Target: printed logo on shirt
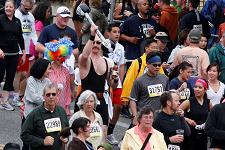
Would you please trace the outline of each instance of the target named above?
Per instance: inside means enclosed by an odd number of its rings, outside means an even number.
[[[190,95],[190,89],[188,88],[186,88],[180,92],[180,96],[181,100],[185,100],[189,99]]]
[[[153,28],[155,27],[150,24],[142,24],[140,27],[141,32],[140,30],[140,32],[144,34],[145,37],[142,38],[149,37],[151,36],[149,30],[150,29],[155,29]]]
[[[90,133],[90,137],[98,137],[102,136],[102,130],[100,125],[96,123],[90,125],[91,129]]]
[[[180,150],[180,147],[176,145],[169,144],[168,146],[168,150]]]
[[[149,85],[147,88],[149,93],[149,97],[155,97],[162,96],[160,95],[164,92],[163,85],[161,84],[156,84],[154,85]]]
[[[50,119],[44,120],[45,128],[47,132],[48,133],[61,131],[62,128],[60,118],[58,117],[54,118],[52,118]]]
[[[182,55],[182,62],[185,61],[191,64],[192,64],[193,68],[192,76],[198,76],[198,66],[200,62],[199,60],[199,56],[184,55]]]
[[[203,29],[202,24],[198,24],[200,25],[193,25],[193,29],[197,29],[202,33],[203,33]]]
[[[31,33],[32,31],[32,24],[30,20],[26,19],[22,21],[22,32],[25,33]]]

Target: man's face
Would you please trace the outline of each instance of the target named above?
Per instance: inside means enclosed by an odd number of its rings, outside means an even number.
[[[117,42],[119,40],[120,34],[120,28],[118,27],[113,27],[111,31],[110,32],[109,36],[112,41]]]
[[[161,66],[161,62],[157,62],[155,63],[147,64],[148,71],[151,75],[156,76],[159,72]]]
[[[101,52],[101,42],[100,38],[96,35],[94,41],[93,42],[92,53],[99,53],[100,50]]]
[[[172,100],[170,102],[170,107],[174,112],[178,110],[180,103],[180,98],[178,94],[174,93],[170,94],[172,95]]]
[[[160,40],[157,40],[157,43],[160,51],[162,51],[166,48],[167,44],[167,43]]]
[[[138,3],[137,8],[138,6],[139,13],[143,14],[147,14],[147,13],[149,9],[149,2],[146,0],[139,0]]]
[[[69,19],[69,17],[63,17],[58,14],[57,17],[57,24],[61,27],[66,27],[68,23]]]
[[[45,105],[49,107],[53,107],[56,106],[57,100],[57,89],[55,88],[49,88],[51,89],[46,89],[44,96],[45,101]]]
[[[26,14],[33,9],[33,5],[31,3],[27,2],[21,2],[21,9],[24,14]]]
[[[148,47],[145,47],[145,51],[146,55],[151,52],[155,52],[159,51],[159,48],[156,42],[151,43]]]

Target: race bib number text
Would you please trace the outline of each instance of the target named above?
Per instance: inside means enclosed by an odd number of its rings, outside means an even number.
[[[149,97],[153,97],[162,96],[160,95],[164,92],[162,84],[157,84],[155,85],[151,85],[146,88],[148,88],[149,96]]]
[[[44,121],[45,126],[47,133],[56,132],[61,131],[62,127],[61,128],[61,123],[60,118],[56,117],[58,118],[53,118],[45,120]]]

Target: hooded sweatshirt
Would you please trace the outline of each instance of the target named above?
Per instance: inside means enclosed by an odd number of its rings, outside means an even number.
[[[224,83],[225,83],[225,48],[219,43],[217,44],[213,47],[210,50],[208,54],[209,54],[210,63],[216,63],[220,66],[220,70],[221,72],[219,78],[220,81]]]
[[[169,6],[169,7],[162,9],[161,14],[160,21],[160,25],[166,28],[169,34],[170,39],[173,41],[177,38],[176,37],[178,29],[178,12],[176,8],[172,6]]]

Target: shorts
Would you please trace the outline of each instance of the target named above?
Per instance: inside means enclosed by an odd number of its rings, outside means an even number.
[[[112,104],[122,105],[121,96],[122,92],[122,88],[116,88],[118,89],[113,89],[112,102]]]
[[[19,60],[17,68],[18,73],[19,72],[25,72],[23,71],[28,72],[29,70],[29,62],[30,64],[29,59],[30,55],[28,55],[27,53],[25,62],[22,66],[21,62],[22,64],[21,60],[22,54],[19,54]]]
[[[108,126],[109,120],[108,110],[108,106],[105,101],[104,99],[100,99],[102,100],[98,100],[100,101],[100,105],[97,105],[96,109],[96,113],[97,111],[101,116],[103,121],[103,125],[104,125]]]

